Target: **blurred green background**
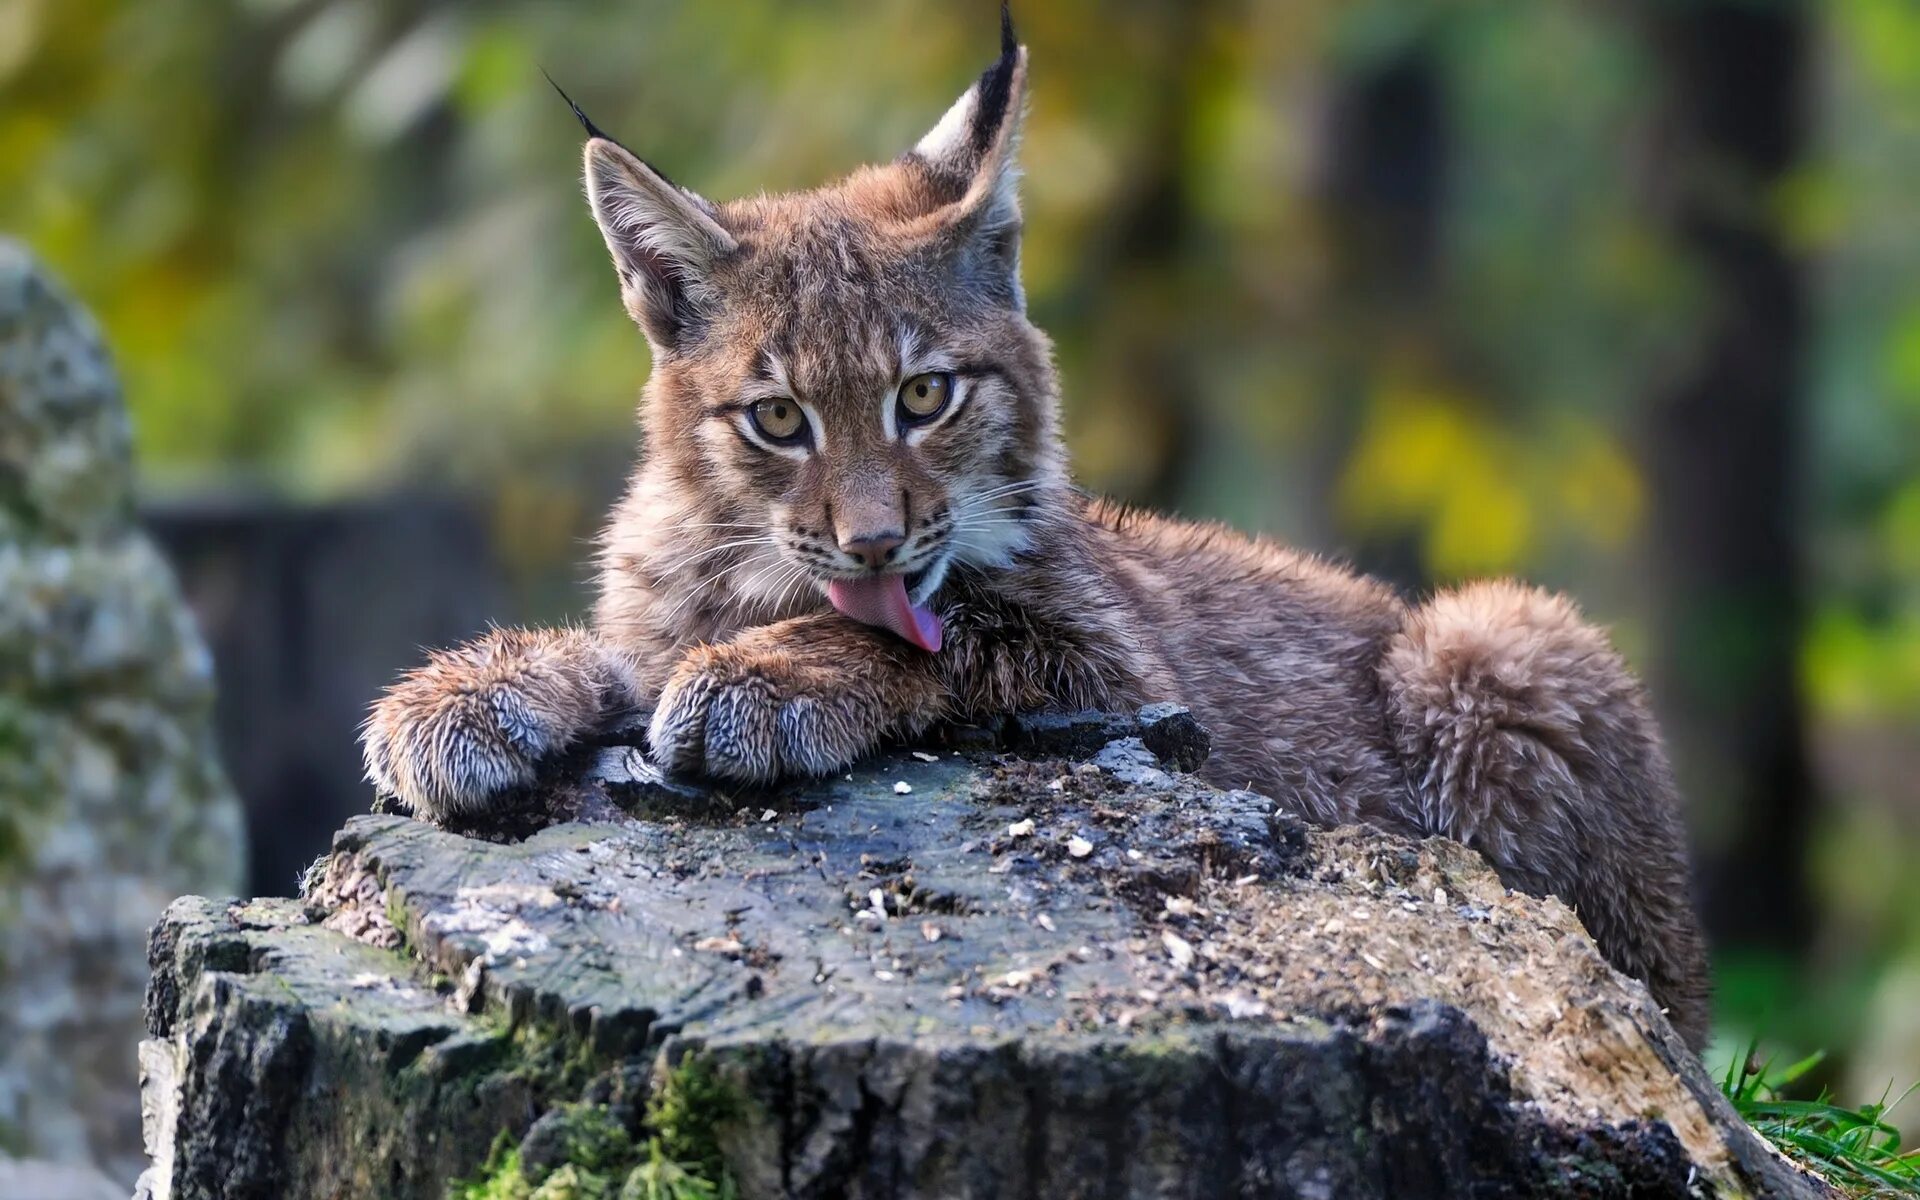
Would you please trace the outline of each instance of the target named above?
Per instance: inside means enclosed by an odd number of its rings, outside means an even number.
[[[1481,0],[1030,0],[1014,12],[1032,55],[1024,268],[1034,318],[1057,339],[1078,473],[1089,486],[1339,552],[1413,590],[1472,574],[1517,572],[1576,592],[1650,678],[1687,789],[1718,958],[1724,1048],[1756,1032],[1782,1051],[1832,1050],[1820,1081],[1862,1099],[1920,1076],[1920,365],[1920,6],[1905,0],[1652,0],[1614,4]],[[909,146],[994,54],[993,5],[926,0],[572,4],[407,0],[0,0],[0,230],[24,237],[100,316],[123,369],[156,521],[219,541],[196,513],[398,511],[424,489],[476,513],[491,617],[523,621],[585,614],[588,542],[630,459],[633,400],[648,368],[578,193],[578,130],[539,75],[550,69],[604,127],[710,197],[804,187]],[[258,814],[277,776],[247,773],[251,727],[279,696],[266,686],[229,719],[229,754]],[[365,571],[311,602],[348,615],[379,590],[432,584]],[[351,764],[352,723],[329,712],[306,723],[315,755]],[[321,831],[366,798],[352,787],[317,801]],[[243,639],[216,632],[223,671],[240,674]]]

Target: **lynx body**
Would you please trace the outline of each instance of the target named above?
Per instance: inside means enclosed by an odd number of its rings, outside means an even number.
[[[1455,838],[1480,850],[1514,887],[1567,900],[1617,968],[1644,979],[1692,1046],[1707,1032],[1706,972],[1675,789],[1641,690],[1605,638],[1564,598],[1505,581],[1470,585],[1413,606],[1382,584],[1260,538],[1123,509],[1071,487],[1058,432],[1058,386],[1046,337],[1027,321],[1018,271],[1020,224],[1014,155],[1027,62],[1006,28],[1002,56],[910,153],[816,191],[716,205],[680,187],[587,123],[586,186],[628,308],[654,349],[640,462],[605,531],[592,629],[498,630],[408,673],[376,704],[363,738],[370,780],[430,819],[512,802],[548,758],[610,723],[650,712],[650,745],[670,769],[744,782],[826,773],[938,719],[1050,708],[1122,708],[1168,698],[1187,702],[1215,732],[1210,778],[1267,792],[1315,819]]]

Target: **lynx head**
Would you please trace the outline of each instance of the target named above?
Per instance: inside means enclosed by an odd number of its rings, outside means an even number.
[[[682,187],[587,123],[586,182],[593,213],[611,253],[626,307],[653,347],[654,369],[645,400],[645,475],[678,492],[674,509],[735,545],[708,558],[692,580],[729,571],[728,589],[746,602],[772,606],[805,594],[935,651],[942,633],[933,600],[953,567],[1005,568],[1025,544],[1034,507],[1065,485],[1056,429],[1056,386],[1047,340],[1026,320],[1019,274],[1020,217],[1014,156],[1025,78],[1025,56],[1003,11],[1001,56],[915,147],[894,161],[816,190],[715,204]]]

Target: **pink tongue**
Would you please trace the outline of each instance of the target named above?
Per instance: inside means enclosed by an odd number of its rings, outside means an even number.
[[[836,609],[856,621],[888,629],[905,640],[929,652],[938,652],[942,645],[942,620],[929,608],[912,604],[908,597],[903,576],[897,573],[851,580],[832,580],[829,584],[829,600]]]

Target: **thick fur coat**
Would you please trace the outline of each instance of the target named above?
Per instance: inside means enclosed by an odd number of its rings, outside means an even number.
[[[605,532],[592,629],[499,630],[409,672],[376,704],[363,738],[370,779],[429,819],[513,802],[549,758],[611,723],[648,713],[651,748],[670,769],[751,783],[827,772],[936,720],[1040,709],[1123,708],[1168,698],[1188,702],[1216,735],[1211,780],[1260,790],[1314,819],[1456,838],[1486,854],[1512,886],[1569,901],[1615,966],[1644,980],[1695,1048],[1707,1029],[1706,969],[1674,784],[1641,690],[1609,643],[1566,599],[1510,582],[1472,584],[1411,605],[1386,586],[1264,539],[1120,508],[1071,487],[1058,434],[1058,383],[1047,338],[1027,321],[1018,270],[1020,224],[1014,155],[1027,60],[1007,29],[1002,56],[910,153],[820,190],[716,205],[677,185],[587,122],[586,189],[630,312],[654,348],[639,465]]]

